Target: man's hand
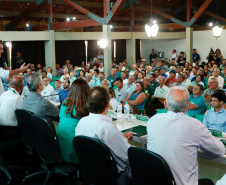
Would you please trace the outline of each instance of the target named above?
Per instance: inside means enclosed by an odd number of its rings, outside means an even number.
[[[23,66],[22,64],[20,68],[22,72],[26,71],[30,65],[30,63],[25,66],[25,63],[23,63]]]
[[[129,140],[133,135],[133,132],[126,132],[122,135]]]

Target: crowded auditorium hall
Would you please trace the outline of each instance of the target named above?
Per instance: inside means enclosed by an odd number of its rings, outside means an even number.
[[[226,185],[226,30],[226,13],[223,8],[226,4],[226,0],[171,0],[165,1],[153,0],[0,0],[0,141],[0,185],[160,185]]]

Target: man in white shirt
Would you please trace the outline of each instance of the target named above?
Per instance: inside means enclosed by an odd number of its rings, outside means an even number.
[[[158,86],[155,90],[154,94],[152,98],[152,101],[149,103],[148,104],[146,110],[146,114],[150,117],[152,116],[157,112],[154,110],[164,108],[164,101],[166,97],[166,95],[169,89],[166,85],[165,87],[165,78],[162,76],[159,77],[159,82],[160,86]]]
[[[16,126],[18,125],[17,122],[15,115],[15,110],[21,108],[24,97],[19,94],[22,91],[23,87],[23,80],[19,77],[13,77],[11,80],[9,90],[3,93],[0,97],[0,125],[9,126]]]
[[[187,185],[210,184],[207,182],[205,183],[201,181],[211,181],[209,180],[202,180],[198,181],[198,162],[197,160],[198,148],[207,153],[218,156],[225,154],[225,148],[223,144],[219,140],[215,139],[204,125],[198,120],[193,118],[186,115],[186,113],[189,109],[189,94],[186,88],[182,87],[174,87],[169,90],[167,94],[166,101],[164,101],[164,105],[168,112],[166,113],[158,114],[154,116],[148,121],[147,125],[148,141],[147,145],[147,149],[156,153],[160,155],[165,159],[169,166],[173,174],[176,184],[183,185]]]
[[[128,79],[126,77],[126,72],[125,71],[121,71],[121,77],[123,81],[123,85],[127,84],[128,83]]]
[[[121,78],[117,78],[116,81],[116,86],[119,88],[115,89],[116,100],[119,101],[124,101],[127,97],[129,94],[128,90],[127,92],[125,88],[123,88],[123,82]]]
[[[220,71],[220,69],[219,68],[215,68],[212,73],[213,76],[210,76],[208,80],[208,85],[207,86],[209,89],[210,85],[210,81],[214,76],[216,78],[218,82],[218,86],[219,88],[223,88],[224,82],[224,78],[220,76],[219,77]]]
[[[172,55],[171,60],[174,59],[175,59],[176,62],[177,60],[178,54],[175,52],[178,52],[174,49],[172,52]]]
[[[49,83],[49,78],[47,77],[46,76],[43,80],[43,85],[44,87],[42,91],[41,90],[41,94],[43,97],[47,97],[49,100],[49,96],[50,96],[52,91],[54,91],[54,89]]]
[[[108,111],[110,104],[110,97],[108,92],[106,88],[98,86],[91,88],[89,93],[88,100],[90,113],[89,116],[83,117],[79,122],[75,130],[75,136],[81,135],[86,136],[93,138],[98,139],[106,145],[110,150],[116,162],[119,174],[122,173],[122,177],[118,179],[118,185],[124,184],[127,185],[131,184],[131,176],[127,176],[129,171],[129,167],[128,156],[127,151],[130,146],[127,140],[134,134],[130,132],[122,134],[114,124],[112,124],[112,118],[106,115]]]
[[[8,79],[10,75],[11,76],[21,73],[19,72],[23,72],[27,70],[30,65],[31,64],[29,64],[25,66],[25,62],[20,68],[21,69],[9,70],[4,70],[4,69],[0,67],[0,97],[1,95],[4,91],[4,90],[1,78],[7,79],[7,77]],[[1,40],[0,43],[0,58],[3,52],[4,52],[3,49],[3,44]]]

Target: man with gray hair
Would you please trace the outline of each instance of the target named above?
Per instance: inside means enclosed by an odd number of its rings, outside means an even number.
[[[223,79],[220,75],[219,77],[220,71],[220,69],[219,68],[215,68],[212,73],[213,76],[210,76],[209,78],[207,87],[209,88],[210,86],[210,81],[212,78],[216,78],[218,82],[218,86],[219,88],[223,88],[224,82],[224,77]]]
[[[17,122],[15,115],[15,110],[21,108],[24,97],[20,95],[21,92],[23,88],[23,80],[19,77],[13,77],[10,82],[10,86],[9,90],[3,93],[0,97],[0,125],[9,126],[16,126],[18,125]]]
[[[27,85],[30,92],[26,98],[24,100],[21,108],[32,112],[37,115],[45,117],[48,119],[54,118],[58,118],[59,113],[59,109],[53,105],[50,101],[42,97],[41,92],[43,89],[42,79],[41,78],[39,74],[31,74],[27,79]]]
[[[206,184],[204,185],[214,184],[208,179],[204,179],[198,180],[198,163],[197,158],[198,152],[198,148],[205,152],[216,156],[220,156],[225,154],[225,148],[223,144],[219,140],[215,139],[204,125],[198,120],[193,118],[186,115],[186,113],[189,109],[189,94],[186,88],[182,87],[173,87],[168,91],[164,105],[167,110],[167,113],[158,114],[154,116],[148,121],[147,125],[148,141],[147,145],[147,149],[156,153],[160,155],[165,159],[169,166],[173,174],[176,184],[191,185]]]
[[[218,82],[217,78],[213,77],[212,77],[209,82],[210,86],[209,88],[204,91],[203,96],[205,99],[207,106],[211,103],[212,99],[212,94],[214,94],[215,90],[222,89],[218,87]]]

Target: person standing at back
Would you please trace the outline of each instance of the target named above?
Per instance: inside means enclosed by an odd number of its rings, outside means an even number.
[[[160,155],[165,159],[169,166],[172,172],[177,185],[196,185],[200,184],[204,185],[214,184],[209,180],[198,180],[198,162],[197,158],[198,154],[198,147],[204,152],[211,154],[211,155],[220,156],[225,154],[225,148],[223,144],[218,140],[214,138],[206,127],[198,120],[188,116],[186,114],[189,109],[189,94],[186,88],[182,87],[173,87],[168,91],[164,105],[168,112],[166,113],[158,114],[154,116],[148,121],[147,126],[147,132],[148,136],[147,145],[147,149]]]

